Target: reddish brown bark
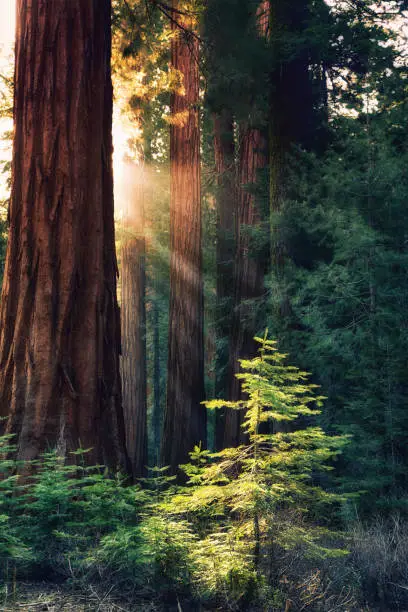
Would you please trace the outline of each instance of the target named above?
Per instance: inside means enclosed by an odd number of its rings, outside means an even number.
[[[145,476],[147,463],[147,442],[146,343],[145,337],[146,323],[145,292],[146,283],[145,274],[144,200],[142,174],[143,166],[129,163],[125,164],[123,197],[126,198],[121,259],[121,303],[122,345],[121,368],[126,444],[134,478]]]
[[[264,294],[264,281],[265,261],[253,230],[260,229],[264,224],[260,207],[259,197],[254,193],[259,177],[259,171],[267,166],[267,143],[263,132],[259,129],[243,126],[240,140],[238,213],[236,227],[237,242],[234,275],[234,302],[228,366],[229,381],[228,398],[235,401],[241,397],[241,385],[235,375],[239,370],[238,360],[256,355],[257,346],[253,339],[259,324],[259,306]],[[230,409],[226,411],[223,447],[235,446],[243,440],[242,423],[243,413]]]
[[[111,124],[112,118],[112,93],[110,69],[110,0],[17,0],[17,11],[13,169],[9,239],[0,313],[0,414],[8,417],[6,431],[16,434],[19,458],[31,459],[47,448],[57,445],[62,453],[78,447],[93,447],[88,459],[123,468],[126,464],[119,370],[120,325],[116,294],[117,270],[114,239]]]
[[[203,319],[203,296],[201,236],[200,157],[199,100],[198,40],[173,22],[173,37],[171,45],[171,61],[173,69],[178,70],[181,77],[180,87],[171,95],[171,107],[172,119],[170,135],[171,184],[170,225],[170,294],[167,401],[164,418],[161,459],[163,465],[169,465],[173,473],[177,471],[177,466],[189,459],[188,454],[195,444],[206,442],[206,410],[200,403],[204,398]],[[185,14],[174,12],[175,18],[187,31],[194,27],[193,21]],[[183,8],[174,0],[173,9]]]
[[[236,218],[236,251],[234,273],[234,291],[232,321],[229,345],[228,376],[228,399],[237,401],[242,395],[240,381],[235,377],[239,370],[239,359],[250,358],[256,354],[257,346],[253,338],[257,331],[260,323],[259,308],[264,295],[265,247],[259,244],[259,239],[256,235],[256,230],[265,229],[265,221],[260,204],[259,191],[256,186],[259,181],[259,172],[267,166],[268,161],[267,140],[263,129],[251,124],[251,118],[247,123],[240,125],[240,141],[238,179],[239,186],[238,207]],[[235,446],[244,441],[245,437],[242,430],[243,412],[227,409],[225,413],[224,436],[218,435],[218,444],[220,448],[224,447]],[[268,36],[269,14],[269,0],[264,0],[259,4],[257,12],[258,28],[260,36]]]

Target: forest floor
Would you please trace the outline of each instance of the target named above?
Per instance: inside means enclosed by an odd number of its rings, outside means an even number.
[[[155,604],[130,602],[112,597],[109,591],[105,592],[91,585],[80,590],[47,583],[18,583],[15,589],[9,587],[8,589],[3,588],[0,595],[0,612],[107,612],[131,612],[135,611],[146,612],[155,612],[160,609]]]

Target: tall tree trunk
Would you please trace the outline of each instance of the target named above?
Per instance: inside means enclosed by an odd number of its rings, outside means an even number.
[[[6,431],[17,435],[18,458],[31,459],[50,446],[58,446],[62,453],[78,447],[93,447],[88,460],[124,468],[126,460],[119,368],[120,320],[116,297],[117,268],[114,235],[112,161],[112,92],[110,68],[111,27],[111,0],[17,0],[17,9],[13,170],[10,216],[10,231],[0,313],[0,416],[8,416]]]
[[[132,467],[134,478],[145,476],[147,463],[147,384],[146,361],[146,321],[145,290],[146,286],[145,269],[144,203],[142,164],[126,162],[124,175],[125,203],[124,232],[121,263],[121,301],[122,347],[121,367],[123,398],[123,405],[127,450]]]
[[[265,228],[259,197],[256,193],[256,185],[259,179],[259,171],[267,166],[267,141],[262,130],[248,126],[241,126],[239,169],[239,180],[240,186],[237,225],[236,229],[237,241],[234,277],[234,303],[230,341],[228,370],[229,389],[228,398],[235,401],[241,397],[241,385],[235,375],[239,370],[239,359],[248,358],[256,354],[257,347],[253,338],[259,326],[259,307],[264,295],[264,276],[265,268],[264,245],[258,245],[259,237],[256,232]],[[241,424],[244,415],[237,410],[226,410],[223,447],[236,446],[244,439]]]
[[[264,233],[266,225],[261,205],[258,184],[260,171],[266,167],[268,162],[266,134],[264,130],[252,124],[251,117],[247,122],[240,125],[240,143],[238,177],[239,186],[238,209],[236,221],[236,253],[234,275],[234,296],[232,322],[229,346],[228,377],[228,399],[237,400],[241,397],[241,385],[236,375],[239,371],[239,359],[252,357],[257,352],[257,346],[253,338],[260,324],[260,311],[259,307],[264,295],[264,277],[266,265],[265,252],[265,245],[258,243],[265,238],[256,234],[260,231]],[[245,437],[242,430],[243,412],[227,409],[225,413],[225,421],[224,434],[221,447],[235,446],[243,442]],[[258,6],[256,13],[258,33],[262,37],[268,36],[269,14],[269,0],[262,0]]]
[[[216,250],[217,332],[216,375],[215,387],[216,397],[227,398],[228,392],[228,363],[229,341],[231,330],[231,311],[233,304],[234,283],[233,278],[235,251],[235,243],[234,234],[237,211],[237,182],[235,158],[234,125],[232,113],[228,109],[224,109],[219,113],[214,115],[213,121],[214,131],[214,148],[218,187],[217,192],[217,245]],[[223,443],[225,419],[225,410],[216,410],[216,423],[215,442],[216,448],[221,448]]]
[[[177,0],[173,0],[173,12],[175,19],[186,29],[182,30],[172,21],[173,35],[171,46],[171,63],[174,70],[178,71],[183,80],[171,97],[171,108],[172,118],[170,135],[171,189],[170,220],[170,297],[167,401],[164,417],[161,460],[163,465],[169,465],[173,473],[177,472],[177,466],[189,459],[188,454],[196,443],[206,443],[206,410],[200,403],[204,398],[203,311],[203,294],[201,238],[200,156],[199,101],[199,69],[198,62],[199,46],[196,38],[187,32],[195,26],[192,18],[188,17]]]

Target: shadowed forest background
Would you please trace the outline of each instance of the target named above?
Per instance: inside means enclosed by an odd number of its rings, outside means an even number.
[[[15,38],[12,1],[7,0],[1,32],[0,77],[1,180],[0,257],[3,288],[0,305],[0,585],[5,611],[41,603],[35,591],[46,580],[51,597],[77,597],[70,610],[408,610],[408,214],[408,6],[405,0],[16,0]]]

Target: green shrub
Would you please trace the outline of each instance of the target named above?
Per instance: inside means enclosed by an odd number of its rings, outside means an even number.
[[[137,589],[146,596],[159,596],[168,592],[181,593],[188,592],[191,568],[190,563],[190,550],[194,543],[194,537],[188,524],[182,521],[175,521],[162,516],[145,516],[136,527],[120,527],[113,532],[103,537],[99,545],[91,554],[88,561],[98,568],[100,573],[108,578],[121,579],[129,586]]]
[[[13,566],[19,577],[27,576],[45,579],[65,578],[84,583],[90,580],[109,582],[112,587],[136,589],[140,595],[151,597],[169,597],[189,591],[192,558],[189,554],[196,539],[188,523],[163,514],[159,504],[173,493],[172,478],[167,477],[163,470],[158,470],[158,475],[144,482],[143,489],[140,485],[128,486],[121,476],[109,477],[102,466],[86,466],[82,451],[73,454],[74,463],[67,464],[64,458],[54,452],[46,453],[40,460],[19,466],[10,458],[15,450],[8,436],[0,440],[0,469],[4,479],[0,481],[0,565],[5,576]],[[22,479],[17,474],[18,470],[25,475]]]
[[[84,562],[89,548],[95,546],[103,536],[121,525],[135,525],[145,496],[139,487],[126,487],[123,478],[119,475],[114,478],[108,477],[101,466],[84,467],[80,452],[75,454],[81,465],[66,464],[63,457],[54,452],[46,453],[34,466],[33,474],[22,488],[23,492],[18,499],[19,505],[18,528],[22,536],[32,551],[34,563],[33,568],[44,574],[61,574],[65,576],[79,576],[85,567]]]
[[[1,477],[0,484],[0,576],[6,577],[9,572],[9,566],[26,565],[32,561],[32,554],[29,546],[24,540],[24,536],[20,532],[19,525],[15,518],[18,513],[18,502],[15,497],[15,495],[18,485],[18,478],[14,473],[16,469],[16,462],[10,458],[15,449],[12,443],[12,436],[0,436],[0,473]]]
[[[246,411],[243,426],[248,439],[247,444],[213,453],[196,448],[192,455],[192,464],[183,466],[189,478],[188,486],[173,496],[165,506],[167,510],[190,520],[201,537],[193,555],[198,574],[192,575],[201,595],[221,600],[223,605],[242,606],[247,599],[255,599],[255,591],[266,593],[265,584],[272,585],[275,595],[280,588],[276,581],[278,569],[274,560],[280,551],[301,548],[304,556],[317,559],[347,555],[346,551],[334,541],[338,536],[327,528],[331,505],[340,503],[345,497],[325,490],[317,483],[316,475],[331,469],[330,463],[339,454],[347,438],[327,436],[320,427],[310,427],[289,432],[276,431],[276,423],[297,421],[301,416],[310,418],[319,413],[323,398],[314,394],[315,386],[307,382],[308,374],[285,364],[285,355],[278,353],[274,342],[267,339],[256,338],[260,345],[259,355],[253,359],[240,361],[241,373],[236,376],[242,381],[243,399],[235,402],[220,400],[206,402],[209,408],[223,408]],[[275,424],[266,434],[262,428],[267,423]]]

